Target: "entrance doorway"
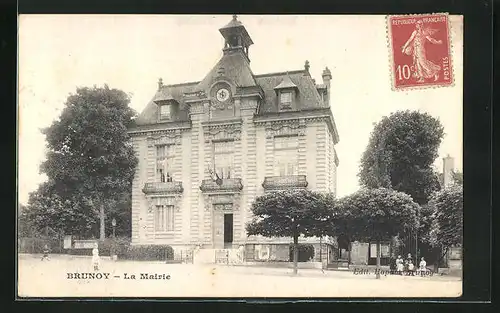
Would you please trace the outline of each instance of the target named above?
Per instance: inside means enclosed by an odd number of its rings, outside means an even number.
[[[232,248],[233,238],[233,214],[231,213],[228,213],[224,214],[224,248],[227,249]]]

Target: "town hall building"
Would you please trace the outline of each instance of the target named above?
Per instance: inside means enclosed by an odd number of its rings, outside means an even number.
[[[302,69],[285,72],[255,75],[251,70],[249,49],[253,41],[243,24],[234,15],[232,20],[219,30],[224,40],[221,60],[199,81],[165,86],[160,78],[156,94],[136,119],[134,127],[129,130],[134,150],[139,161],[132,187],[132,244],[168,244],[177,252],[196,248],[211,250],[244,248],[246,260],[284,260],[288,258],[291,238],[266,238],[259,236],[247,236],[245,225],[252,219],[251,206],[255,198],[269,191],[291,188],[303,188],[323,192],[336,192],[338,159],[335,148],[339,137],[330,106],[332,74],[328,68],[324,68],[321,85],[310,76],[308,60]],[[301,238],[299,242],[312,243],[315,248],[315,260],[322,261],[335,255],[334,242],[331,238]]]

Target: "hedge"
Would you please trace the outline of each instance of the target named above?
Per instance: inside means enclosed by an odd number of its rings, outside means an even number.
[[[99,247],[99,256],[110,256],[113,254],[117,255],[118,259],[148,261],[160,261],[173,260],[174,256],[174,252],[172,247],[168,245],[131,245],[127,238],[117,238],[113,239],[107,239],[98,243]],[[68,249],[64,252],[71,255],[83,255],[92,256],[92,249]]]

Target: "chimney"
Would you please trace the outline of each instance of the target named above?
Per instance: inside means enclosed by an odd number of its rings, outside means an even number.
[[[305,71],[308,76],[309,74],[310,65],[308,60],[306,60],[304,66]]]
[[[323,82],[326,87],[326,91],[325,102],[326,105],[330,106],[330,96],[331,84],[330,84],[332,77],[330,70],[326,67],[322,74],[322,76]]]
[[[453,175],[452,175],[454,168],[454,158],[452,157],[448,154],[447,156],[443,158],[443,186],[446,187],[453,183]]]
[[[159,78],[158,83],[158,90],[161,90],[163,86],[163,83],[162,78]]]

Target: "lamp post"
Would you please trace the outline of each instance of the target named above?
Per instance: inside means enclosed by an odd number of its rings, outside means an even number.
[[[116,220],[114,217],[112,220],[113,234],[113,238],[115,238],[115,232],[116,224]]]
[[[115,241],[115,236],[116,220],[114,217],[112,220],[113,233],[112,250],[111,257],[113,261],[116,261]]]

